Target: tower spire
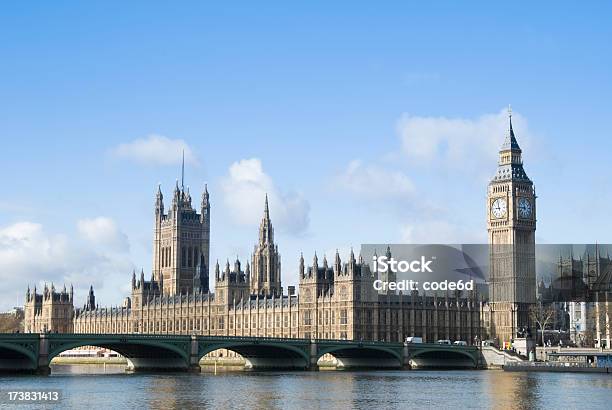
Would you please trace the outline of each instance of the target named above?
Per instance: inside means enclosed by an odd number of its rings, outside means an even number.
[[[512,123],[512,109],[510,104],[508,107],[508,119],[509,123],[507,134],[504,142],[502,146],[500,151],[510,150],[514,150],[520,152],[521,150],[514,133]]]
[[[182,155],[182,163],[181,180],[181,189],[183,192],[184,188],[184,171],[185,159],[184,150],[183,148]]]
[[[268,200],[268,196],[266,192],[265,197],[265,207],[264,214],[266,219],[269,219],[269,211]]]

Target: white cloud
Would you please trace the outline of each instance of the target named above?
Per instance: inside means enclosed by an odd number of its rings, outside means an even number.
[[[229,169],[229,175],[221,180],[221,184],[225,204],[235,222],[245,225],[255,225],[259,223],[263,214],[265,194],[268,194],[271,217],[275,227],[283,231],[295,234],[305,233],[309,223],[309,215],[310,207],[308,201],[299,194],[281,192],[274,184],[271,177],[264,172],[261,161],[256,158],[241,160],[232,164]]]
[[[118,302],[117,295],[124,295],[125,288],[121,290],[117,289],[119,285],[129,284],[129,275],[134,266],[125,252],[120,252],[88,241],[83,243],[66,234],[54,234],[47,232],[41,224],[30,222],[21,222],[0,228],[0,280],[2,284],[3,297],[0,301],[0,310],[16,305],[22,305],[27,285],[37,286],[39,291],[43,284],[54,282],[58,289],[64,284],[75,284],[75,297],[80,301],[84,300],[89,285],[93,283],[98,296],[103,295],[99,299],[107,303]]]
[[[393,171],[374,165],[365,165],[359,160],[352,160],[343,172],[335,178],[335,185],[350,192],[361,195],[405,197],[410,196],[414,191],[414,185],[410,178],[405,174],[399,171]]]
[[[421,117],[404,114],[398,122],[397,126],[403,150],[414,165],[430,165],[436,167],[440,166],[469,171],[480,170],[486,165],[488,172],[492,172],[491,163],[495,164],[495,159],[508,129],[508,122],[507,109],[503,109],[499,112],[494,114],[485,114],[475,119],[436,117]],[[515,112],[512,117],[514,130],[521,145],[528,145],[530,138],[526,120],[519,114]]]
[[[152,134],[144,138],[137,139],[131,142],[120,144],[112,150],[113,155],[119,158],[127,159],[146,164],[159,165],[169,165],[181,163],[183,151],[186,163],[197,164],[197,160],[190,146],[183,139],[171,139],[164,136]]]
[[[116,251],[125,252],[129,250],[129,244],[127,236],[119,230],[116,224],[111,218],[105,217],[98,217],[94,218],[78,220],[77,227],[80,234],[91,243],[105,247]]]

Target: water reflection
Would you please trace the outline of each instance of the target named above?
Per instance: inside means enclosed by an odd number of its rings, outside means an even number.
[[[126,374],[121,366],[54,366],[50,377],[0,377],[3,389],[62,389],[64,393],[63,407],[113,408],[118,409],[138,407],[171,409],[210,408],[291,409],[355,409],[426,407],[449,408],[574,408],[588,404],[588,408],[607,408],[607,402],[612,395],[612,376],[603,374],[507,373],[500,371],[400,371],[378,372],[274,372],[265,373],[243,372],[190,374],[186,373],[162,374]]]

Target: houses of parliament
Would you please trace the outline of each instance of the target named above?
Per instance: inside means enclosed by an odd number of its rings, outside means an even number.
[[[41,290],[27,288],[25,305],[25,332],[39,332],[184,334],[393,341],[401,341],[410,336],[421,336],[426,343],[440,339],[459,340],[475,343],[486,338],[498,338],[500,342],[516,337],[518,330],[530,326],[528,308],[535,300],[535,190],[523,167],[520,148],[515,137],[510,116],[508,131],[499,153],[498,170],[488,186],[487,205],[487,220],[490,248],[490,275],[488,300],[472,291],[466,294],[426,294],[415,292],[377,292],[372,283],[378,279],[368,263],[351,251],[347,260],[342,261],[338,253],[330,260],[313,255],[310,264],[300,255],[298,271],[299,287],[283,287],[281,257],[274,235],[271,213],[266,196],[256,244],[250,260],[211,264],[209,256],[211,237],[211,202],[206,187],[196,208],[188,189],[177,182],[167,209],[160,187],[156,192],[153,223],[153,265],[150,274],[132,272],[131,293],[119,307],[99,307],[91,287],[84,306],[75,308],[73,291],[45,285]],[[209,285],[211,270],[214,282],[214,294]]]

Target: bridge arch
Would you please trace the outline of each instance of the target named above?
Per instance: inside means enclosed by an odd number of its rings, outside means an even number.
[[[254,370],[277,369],[308,369],[310,365],[310,357],[307,349],[302,346],[294,345],[285,342],[281,342],[252,340],[235,340],[224,342],[200,342],[200,347],[198,355],[200,360],[207,354],[220,349],[226,349],[240,354],[245,360],[245,368]]]
[[[411,366],[418,368],[476,368],[478,364],[478,361],[473,351],[469,351],[461,348],[427,348],[411,352],[410,356]]]
[[[38,363],[38,342],[36,339],[36,349],[33,345],[13,343],[0,342],[0,371],[7,371],[27,369],[28,370],[36,370]]]
[[[56,340],[51,340],[49,344],[48,363],[55,357],[64,352],[71,349],[86,346],[93,346],[105,348],[115,351],[125,357],[128,363],[127,370],[181,370],[189,367],[190,342],[188,339],[176,341],[172,340],[158,340],[154,338],[140,337],[136,335],[125,336],[117,335],[76,335],[76,337]]]
[[[330,346],[322,346],[318,351],[317,360],[328,353],[334,356],[338,362],[337,368],[341,369],[356,368],[401,368],[403,364],[403,355],[400,349],[394,349],[386,346],[364,345],[332,345]]]

